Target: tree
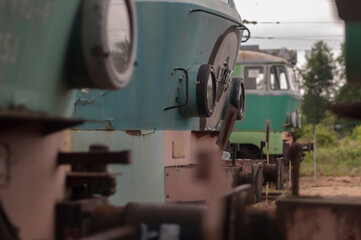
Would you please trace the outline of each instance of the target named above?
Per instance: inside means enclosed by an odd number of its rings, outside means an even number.
[[[303,87],[305,91],[304,98],[302,105],[302,112],[306,115],[308,123],[319,123],[325,116],[326,108],[326,104],[330,102],[334,98],[336,90],[336,85],[334,81],[335,62],[330,49],[326,43],[322,41],[317,41],[310,51],[306,53],[306,57],[307,63],[300,71],[303,81]]]

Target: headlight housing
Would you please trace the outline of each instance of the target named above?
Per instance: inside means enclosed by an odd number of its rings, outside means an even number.
[[[216,80],[215,76],[214,71],[211,65],[206,64],[202,64],[189,70],[184,70],[187,71],[187,78],[182,81],[181,86],[179,90],[179,94],[177,99],[178,105],[183,105],[179,107],[180,112],[186,117],[210,117],[213,113],[215,105],[216,99]]]
[[[70,87],[81,88],[119,89],[126,86],[132,75],[136,61],[137,43],[136,18],[133,4],[131,0],[86,0],[81,3],[80,13],[73,30],[73,35],[69,53],[69,64],[71,78]]]

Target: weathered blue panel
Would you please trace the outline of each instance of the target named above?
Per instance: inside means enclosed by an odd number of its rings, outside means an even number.
[[[97,122],[91,122],[81,125],[80,129],[112,129],[185,130],[199,130],[199,118],[184,118],[177,109],[164,111],[165,107],[177,105],[176,96],[176,90],[179,85],[178,76],[174,72],[175,67],[189,68],[195,64],[208,63],[212,51],[218,38],[230,27],[235,26],[233,22],[205,13],[190,13],[191,9],[199,8],[211,10],[240,21],[238,13],[228,4],[218,0],[197,1],[137,1],[136,6],[139,37],[138,41],[137,64],[134,74],[128,86],[122,90],[114,91],[91,90],[87,92],[78,91],[75,105],[77,118],[101,120]]]
[[[72,27],[75,20],[80,0],[35,0],[33,1],[0,1],[0,108],[14,110],[19,109],[43,113],[63,117],[70,117],[72,104],[71,99],[74,92],[69,89],[65,84],[64,70],[65,66],[67,49]]]
[[[95,143],[106,143],[110,148],[110,150],[131,150],[132,158],[132,162],[129,166],[113,165],[109,165],[109,172],[116,175],[116,194],[109,198],[110,203],[119,206],[123,206],[130,201],[155,202],[164,202],[164,131],[158,131],[142,136],[131,136],[122,131],[87,131],[79,130],[71,132],[71,145],[73,151],[87,151],[90,144]]]

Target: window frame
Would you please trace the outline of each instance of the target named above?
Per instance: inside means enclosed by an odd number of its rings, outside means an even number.
[[[270,65],[269,68],[268,74],[267,81],[268,90],[271,91],[289,91],[290,89],[290,82],[288,74],[288,70],[286,66],[281,64],[272,64],[274,65]],[[272,68],[275,68],[276,70],[276,76],[278,79],[279,88],[277,89],[272,89],[271,86],[271,74]],[[287,87],[286,89],[281,89],[281,81],[280,76],[281,71],[279,69],[282,67],[284,70],[286,79]]]
[[[266,91],[267,89],[267,70],[265,65],[247,65],[243,67],[243,76],[245,83],[245,87],[246,91]],[[262,69],[263,79],[263,88],[261,89],[257,89],[257,81],[256,84],[256,88],[246,88],[246,83],[248,76],[248,69]]]

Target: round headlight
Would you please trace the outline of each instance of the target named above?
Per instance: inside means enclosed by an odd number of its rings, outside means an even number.
[[[83,2],[82,17],[82,42],[86,65],[88,71],[91,79],[96,87],[104,89],[118,89],[124,87],[130,79],[134,68],[136,51],[137,40],[134,8],[131,0],[88,0]]]
[[[243,82],[243,79],[239,78],[233,78],[230,85],[228,92],[226,101],[224,106],[222,116],[222,120],[225,117],[227,110],[229,104],[233,105],[238,111],[237,120],[243,120],[245,115],[245,94]]]
[[[240,109],[239,118],[236,120],[241,120],[241,122],[244,118],[246,113],[246,102],[245,89],[243,79],[241,79],[240,86],[239,97],[239,101]]]
[[[215,80],[212,74],[213,73],[210,73],[208,78],[207,87],[207,104],[208,110],[209,112],[213,112],[215,101]]]
[[[298,120],[297,118],[298,123],[297,127],[300,128],[302,128],[302,114],[300,113],[296,114],[298,115]]]
[[[214,72],[211,66],[207,64],[200,65],[194,65],[190,70],[182,69],[187,72],[186,77],[184,82],[182,79],[179,89],[179,95],[177,98],[178,106],[168,107],[164,110],[168,110],[174,108],[179,108],[179,110],[184,116],[189,117],[210,117],[213,113],[215,107],[216,97],[216,80]]]
[[[202,64],[204,65],[201,65],[198,71],[196,89],[196,97],[198,113],[198,116],[203,117],[211,117],[214,110],[216,98],[216,81],[214,73],[210,65],[206,64]]]
[[[106,21],[106,30],[107,44],[108,50],[110,54],[110,62],[114,72],[119,79],[121,76],[127,69],[129,65],[132,38],[131,19],[126,1],[124,0],[110,0],[108,7],[108,13]]]
[[[298,117],[296,111],[293,111],[291,114],[291,127],[295,127],[293,128],[297,127]]]

